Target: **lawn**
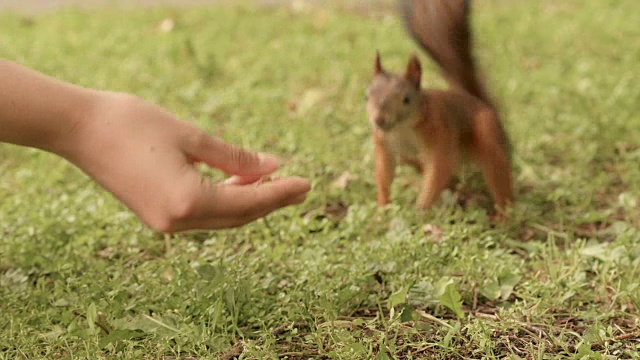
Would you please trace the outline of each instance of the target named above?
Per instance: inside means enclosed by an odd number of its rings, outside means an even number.
[[[476,54],[493,94],[499,101],[512,142],[517,201],[509,220],[501,225],[489,222],[490,198],[478,173],[465,168],[456,191],[448,192],[431,212],[414,210],[417,175],[402,168],[393,187],[393,205],[383,210],[376,209],[370,130],[364,110],[364,92],[370,79],[374,52],[379,49],[387,67],[402,71],[410,53],[418,51],[393,12],[381,10],[362,12],[330,7],[292,10],[244,5],[192,8],[68,10],[31,16],[0,13],[0,56],[81,85],[133,93],[158,104],[229,142],[278,154],[287,160],[282,172],[312,178],[314,188],[305,204],[277,212],[264,219],[235,230],[162,236],[145,228],[130,212],[68,162],[44,152],[1,144],[0,150],[0,359],[73,358],[181,359],[453,359],[460,358],[593,359],[640,359],[640,28],[637,24],[640,2],[603,0],[528,1],[478,0],[473,19],[477,42]],[[426,86],[445,87],[436,69],[424,55]],[[213,180],[223,178],[218,172],[206,171]]]

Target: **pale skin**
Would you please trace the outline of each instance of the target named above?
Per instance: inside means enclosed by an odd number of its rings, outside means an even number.
[[[134,212],[139,219],[153,230],[169,233],[187,230],[206,230],[228,228],[244,225],[283,207],[303,202],[310,187],[309,180],[299,177],[284,177],[265,182],[257,181],[279,169],[280,161],[272,155],[244,150],[209,135],[185,121],[178,120],[169,112],[132,95],[93,90],[66,83],[5,60],[0,60],[0,141],[45,150],[65,158],[82,170]],[[204,178],[196,167],[198,162],[232,175],[224,183],[213,183]]]

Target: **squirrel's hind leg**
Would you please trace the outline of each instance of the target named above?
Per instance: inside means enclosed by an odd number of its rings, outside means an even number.
[[[480,167],[486,182],[495,200],[497,209],[499,214],[504,212],[513,202],[513,192],[512,175],[508,150],[502,140],[504,136],[492,113],[488,112],[481,115],[491,117],[478,122],[482,126],[478,126],[473,151],[474,159]]]

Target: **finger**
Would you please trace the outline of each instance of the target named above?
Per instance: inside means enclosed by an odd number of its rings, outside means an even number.
[[[239,175],[262,175],[271,173],[279,168],[280,162],[277,158],[269,154],[253,152],[228,144],[217,138],[209,136],[197,129],[194,133],[186,137],[186,141],[185,150],[189,156],[197,161],[202,161],[210,166],[221,170],[228,174]]]
[[[217,229],[238,227],[247,224],[256,220],[264,217],[277,210],[285,207],[294,205],[302,203],[306,200],[307,194],[306,193],[290,199],[285,203],[277,206],[278,207],[264,209],[255,213],[250,216],[227,218],[219,220],[216,225]]]
[[[296,203],[299,199],[301,195],[305,195],[310,189],[310,184],[308,180],[298,177],[287,177],[274,180],[274,181],[258,185],[247,185],[243,186],[231,185],[214,185],[218,205],[212,201],[202,204],[215,212],[217,206],[223,203],[226,217],[247,217],[260,212],[262,210],[273,210],[280,207]]]
[[[260,185],[269,182],[276,181],[281,178],[277,176],[261,175],[263,176],[257,175],[235,175],[225,180],[222,184],[227,185],[251,185],[249,184]]]
[[[241,186],[237,185],[209,184],[207,191],[197,200],[196,210],[190,219],[182,219],[180,223],[176,225],[176,230],[197,229],[219,229],[240,226],[255,220],[283,207],[301,203],[306,199],[306,195],[310,188],[309,180],[297,177],[280,178],[272,182],[259,185],[249,185]]]
[[[245,185],[254,184],[258,182],[260,182],[263,177],[263,175],[236,175],[231,177],[230,177],[223,182],[222,184],[227,185]]]

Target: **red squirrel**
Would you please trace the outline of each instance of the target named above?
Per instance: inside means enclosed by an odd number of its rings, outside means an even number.
[[[502,218],[506,209],[513,201],[513,196],[509,141],[500,120],[497,108],[489,97],[476,68],[472,54],[472,40],[470,28],[470,0],[400,0],[402,13],[407,30],[411,36],[439,66],[451,89],[421,89],[421,63],[416,55],[410,57],[405,73],[401,75],[386,71],[382,65],[379,53],[375,56],[373,79],[367,93],[367,112],[369,121],[373,129],[373,142],[375,150],[375,176],[377,187],[377,204],[382,207],[390,203],[390,190],[396,165],[400,163],[409,164],[422,174],[423,180],[417,202],[418,208],[429,209],[448,185],[461,160],[468,160],[478,165],[493,196],[498,214]]]

